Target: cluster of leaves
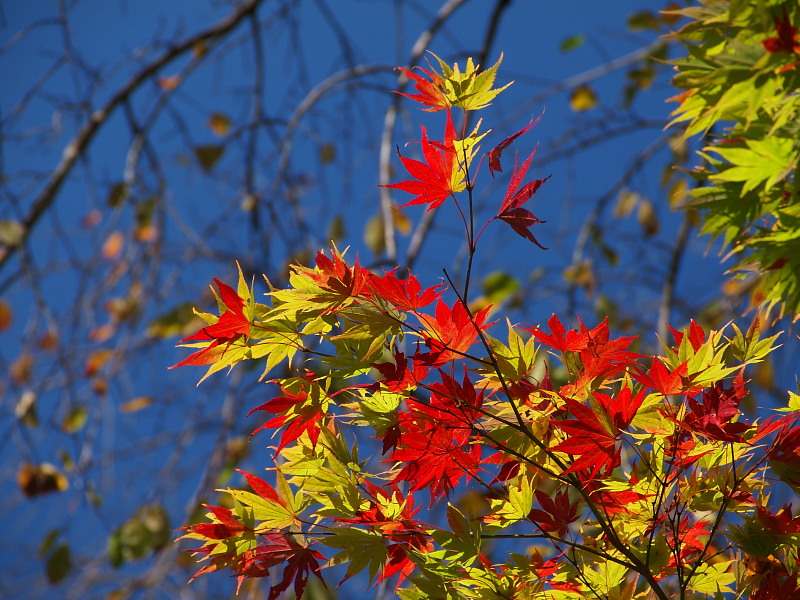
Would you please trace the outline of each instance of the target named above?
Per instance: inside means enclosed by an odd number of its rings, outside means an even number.
[[[216,280],[219,315],[200,314],[208,325],[183,343],[196,350],[179,365],[209,365],[208,374],[250,359],[266,361],[263,380],[280,364],[286,375],[268,381],[278,394],[250,411],[266,417],[253,433],[270,430],[277,439],[271,482],[244,472],[249,489],[227,489],[228,505],[208,506],[207,521],[186,526],[184,537],[200,543],[194,550],[206,563],[197,574],[228,569],[241,580],[275,574],[270,600],[292,587],[298,599],[312,575],[323,580],[324,568],[343,564],[343,581],[363,572],[376,584],[392,577],[401,598],[704,598],[733,592],[761,600],[798,594],[800,521],[787,505],[777,509],[778,482],[800,490],[800,397],[792,395],[782,414],[748,423],[739,409],[748,392],[743,369],[762,360],[776,347],[776,336],[761,339],[758,321],[748,330],[705,331],[694,322],[653,358],[634,352],[634,337],[612,338],[607,321],[570,330],[553,314],[546,327],[491,323],[488,308],[473,310],[468,301],[471,261],[480,233],[473,230],[471,162],[483,133],[456,134],[451,108],[483,108],[492,98],[496,66],[482,73],[470,62],[462,75],[458,68],[412,74],[422,105],[447,111],[443,142],[433,142],[422,129],[422,161],[400,157],[412,178],[391,186],[414,195],[409,204],[437,205],[467,197],[468,215],[461,211],[471,254],[463,289],[427,286],[411,273],[370,271],[335,249],[317,255],[314,267],[294,265],[287,289],[270,288],[269,303],[259,303],[240,271],[237,289]],[[523,182],[532,157],[513,169],[508,189],[493,220],[505,221],[520,235],[538,245],[529,228],[540,221],[524,205],[545,181]],[[502,172],[501,153],[533,124],[496,145],[486,156],[491,174]],[[363,456],[370,437],[382,443],[381,456]]]
[[[673,36],[685,43],[689,55],[673,63],[678,72],[673,83],[684,91],[673,99],[679,102],[673,123],[687,122],[685,137],[702,134],[708,142],[700,154],[704,164],[690,173],[702,185],[693,190],[687,206],[704,210],[703,232],[720,238],[738,260],[734,268],[739,277],[755,277],[755,303],[764,302],[767,309],[777,305],[781,312],[800,313],[800,181],[796,174],[800,164],[800,45],[798,34],[800,7],[796,1],[701,0],[700,5],[673,11],[691,20]]]

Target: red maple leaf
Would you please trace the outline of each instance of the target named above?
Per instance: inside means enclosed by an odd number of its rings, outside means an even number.
[[[309,396],[307,386],[302,386],[297,393],[291,391],[281,383],[281,389],[285,395],[276,397],[258,406],[250,411],[247,416],[259,411],[267,411],[277,415],[267,421],[252,432],[251,437],[263,429],[280,428],[288,424],[282,434],[276,452],[280,452],[283,447],[300,437],[306,431],[314,448],[319,436],[320,429],[319,422],[326,414],[319,400]],[[309,372],[303,377],[311,384],[314,374]],[[271,383],[279,383],[274,379]]]
[[[789,576],[785,574],[777,574],[769,573],[761,580],[755,593],[750,596],[750,600],[800,600],[800,585],[796,574]]]
[[[798,40],[798,29],[792,25],[789,15],[784,8],[782,18],[774,17],[774,20],[777,32],[777,37],[771,37],[762,41],[762,44],[768,53],[786,52],[790,54],[795,53],[800,53],[800,43]]]
[[[536,150],[536,148],[522,165],[518,168],[518,161],[515,161],[515,165],[504,200],[497,214],[494,218],[502,220],[508,223],[516,233],[532,242],[542,249],[547,249],[539,243],[530,231],[532,225],[543,222],[522,206],[532,197],[549,177],[527,183],[520,190],[520,186],[526,174]]]
[[[430,487],[431,505],[436,498],[449,492],[462,478],[478,472],[482,446],[471,443],[473,422],[479,416],[484,394],[476,392],[466,372],[461,385],[445,373],[441,372],[442,382],[430,386],[431,396],[427,403],[410,398],[406,401],[410,412],[400,414],[401,437],[391,457],[393,461],[406,463],[393,481],[410,481],[412,491]]]
[[[396,92],[429,107],[421,110],[432,112],[439,111],[450,106],[442,86],[442,79],[434,72],[417,66],[413,68],[417,68],[431,79],[428,80],[410,70],[400,67],[397,68],[414,82],[414,87],[420,93],[416,94],[407,94],[400,92]]]
[[[514,140],[528,131],[538,124],[544,114],[544,110],[541,115],[534,120],[532,120],[527,126],[508,137],[502,142],[496,146],[487,154],[489,161],[489,172],[494,178],[494,172],[502,172],[500,158],[502,153]]]
[[[429,305],[440,297],[442,293],[442,284],[428,288],[423,291],[420,283],[411,273],[404,279],[397,278],[395,268],[380,277],[376,275],[369,275],[368,286],[371,294],[380,298],[395,306],[400,311],[414,311]]]
[[[434,548],[428,540],[420,522],[413,518],[419,510],[414,508],[414,498],[412,494],[405,496],[393,485],[392,494],[365,479],[364,483],[374,500],[370,500],[368,509],[358,511],[354,518],[335,518],[344,523],[366,525],[381,533],[385,540],[392,542],[386,546],[388,559],[381,574],[377,580],[375,585],[399,572],[397,588],[416,566],[405,551],[406,547],[430,552]],[[400,513],[389,519],[384,513],[378,497],[392,500],[402,507]]]
[[[411,368],[409,368],[408,361],[403,352],[395,351],[394,356],[394,362],[378,363],[372,363],[371,366],[380,372],[383,378],[379,383],[385,385],[388,390],[397,393],[401,393],[417,387],[418,383],[426,377],[428,370],[425,366],[416,361]]]
[[[594,392],[595,407],[585,405],[570,398],[564,399],[574,419],[555,420],[551,421],[568,435],[567,439],[553,447],[552,450],[563,452],[577,457],[566,473],[589,469],[592,476],[604,471],[606,475],[620,464],[620,451],[616,443],[619,432],[629,425],[644,400],[644,389],[632,399],[630,388],[623,388],[615,398],[598,392]]]
[[[227,308],[222,313],[216,323],[206,326],[194,334],[181,340],[179,344],[194,341],[211,341],[209,345],[193,353],[186,358],[169,368],[191,365],[200,366],[216,362],[230,344],[243,337],[249,337],[251,328],[251,323],[244,313],[245,302],[232,287],[214,278],[223,304]],[[217,348],[224,343],[226,348]]]
[[[692,398],[687,399],[689,411],[681,423],[686,429],[704,434],[708,438],[721,441],[742,442],[741,434],[750,429],[751,425],[741,422],[735,422],[731,420],[741,414],[738,404],[747,396],[741,371],[737,376],[732,387],[723,388],[721,381],[704,390],[700,402]]]
[[[401,161],[413,179],[384,186],[389,188],[398,189],[412,194],[416,197],[400,207],[421,204],[428,204],[427,212],[441,205],[446,199],[457,191],[460,178],[454,175],[454,170],[459,168],[454,144],[455,132],[450,111],[448,109],[444,140],[442,143],[429,141],[426,129],[421,125],[422,135],[421,146],[424,162],[404,157],[400,154]]]
[[[532,509],[527,517],[534,521],[541,530],[548,532],[553,532],[562,538],[567,532],[570,524],[578,519],[578,502],[571,504],[567,490],[561,490],[552,498],[540,490],[536,490],[535,495],[542,509]]]
[[[701,326],[696,323],[693,318],[691,319],[689,329],[689,341],[694,351],[699,350],[705,340],[705,333]],[[684,337],[684,333],[676,330],[669,326],[667,326],[673,336],[675,342],[679,347],[682,342]]]
[[[315,262],[320,272],[309,270],[308,275],[319,287],[344,299],[362,295],[367,289],[367,281],[372,273],[360,266],[357,257],[355,263],[352,267],[347,264],[339,253],[333,248],[332,253],[333,260],[327,257],[323,251],[318,252]]]
[[[421,334],[431,352],[419,355],[419,359],[429,366],[438,366],[464,355],[478,338],[478,332],[486,329],[484,322],[490,308],[488,307],[474,315],[474,323],[460,300],[456,300],[452,309],[439,299],[434,316],[419,314],[419,318],[424,327]]]
[[[579,352],[588,348],[590,336],[590,331],[584,327],[581,320],[581,331],[573,330],[567,330],[556,315],[553,314],[548,321],[548,326],[551,333],[547,334],[539,326],[531,327],[521,327],[525,330],[529,332],[539,341],[562,353],[571,352]]]
[[[654,358],[648,374],[636,368],[630,373],[634,378],[644,385],[655,390],[664,396],[668,396],[685,392],[686,388],[684,380],[687,374],[688,362],[681,363],[677,368],[671,371],[657,358]]]

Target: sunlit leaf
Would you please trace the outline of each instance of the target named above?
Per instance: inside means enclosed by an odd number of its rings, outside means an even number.
[[[153,403],[153,398],[150,396],[140,396],[123,403],[119,407],[120,411],[124,413],[133,413],[149,406]]]
[[[26,232],[24,226],[18,221],[14,220],[2,219],[0,222],[0,244],[10,248],[17,247],[24,241]]]
[[[15,417],[28,427],[38,427],[39,421],[36,410],[37,395],[31,390],[26,390],[21,395],[15,407]]]
[[[214,112],[209,118],[207,124],[214,135],[221,137],[225,136],[229,131],[232,123],[229,117],[223,113],[219,112]]]
[[[574,89],[570,96],[570,108],[576,112],[582,112],[590,110],[597,104],[598,100],[594,91],[589,85],[584,85]]]
[[[125,239],[124,234],[120,231],[113,231],[106,239],[102,246],[101,253],[105,260],[114,261],[119,259],[123,250]]]
[[[66,433],[73,433],[78,431],[85,425],[88,415],[88,410],[86,406],[76,406],[69,411],[62,422],[62,430]]]
[[[642,228],[645,235],[649,237],[657,234],[660,228],[658,216],[652,203],[647,199],[642,199],[638,206],[637,219]]]

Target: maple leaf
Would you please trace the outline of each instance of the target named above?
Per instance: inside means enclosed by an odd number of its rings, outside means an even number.
[[[790,18],[785,8],[781,18],[774,17],[775,26],[778,34],[777,37],[771,37],[762,41],[762,45],[768,53],[786,52],[790,54],[795,53],[800,53],[800,43],[798,40],[798,29],[792,25]]]
[[[442,295],[441,284],[422,290],[422,286],[416,277],[411,272],[406,279],[399,279],[396,275],[397,267],[381,276],[370,274],[368,281],[368,287],[371,295],[376,296],[388,302],[401,311],[415,311],[432,303]]]
[[[526,174],[536,150],[535,148],[526,161],[520,167],[517,160],[502,204],[494,219],[499,219],[508,223],[516,233],[530,241],[542,249],[547,249],[539,243],[530,231],[532,225],[543,222],[522,206],[528,201],[549,178],[532,181],[519,188]]]
[[[704,341],[705,341],[706,335],[702,327],[695,322],[694,319],[691,319],[688,334],[689,341],[694,351],[698,351],[702,346]],[[667,327],[673,336],[675,342],[679,347],[682,343],[684,338],[684,332],[678,331],[669,326]]]
[[[408,158],[397,152],[405,168],[414,179],[384,186],[389,188],[402,190],[415,196],[412,200],[402,205],[401,208],[409,205],[428,204],[426,212],[438,207],[450,196],[464,189],[464,173],[457,158],[456,148],[454,144],[455,132],[450,111],[448,109],[444,142],[433,142],[428,139],[425,127],[421,125],[422,137],[420,141],[424,162]]]
[[[319,421],[326,415],[327,407],[331,398],[314,379],[315,375],[311,372],[306,372],[302,378],[295,378],[281,381],[272,379],[271,383],[278,383],[285,395],[278,396],[252,409],[247,416],[259,411],[266,411],[277,415],[267,421],[252,432],[251,437],[263,429],[280,428],[288,424],[281,436],[276,452],[280,452],[285,446],[300,437],[304,432],[308,434],[312,447],[316,446],[320,431]]]
[[[783,419],[783,429],[769,453],[770,463],[780,479],[792,487],[795,491],[800,493],[800,429],[795,420],[798,414],[788,415]],[[791,423],[794,427],[789,429]]]
[[[250,357],[250,337],[253,332],[251,327],[256,311],[266,307],[253,303],[252,292],[245,281],[241,268],[237,263],[239,275],[238,291],[214,278],[219,292],[212,290],[217,300],[220,317],[196,311],[194,312],[209,324],[195,334],[180,341],[178,345],[183,347],[200,348],[186,358],[169,368],[191,365],[199,366],[210,365],[203,377],[198,381],[198,385],[215,372],[227,367],[231,368],[237,363]]]
[[[570,524],[578,519],[577,509],[578,502],[571,504],[567,490],[560,490],[553,499],[541,490],[536,490],[535,495],[542,509],[532,509],[527,517],[534,521],[539,528],[547,532],[553,532],[562,537],[567,533]]]
[[[369,272],[360,266],[357,257],[354,265],[350,267],[344,260],[343,256],[334,245],[331,250],[333,260],[327,257],[322,251],[318,252],[315,262],[318,270],[308,272],[309,278],[315,281],[319,287],[326,291],[331,292],[343,298],[350,298],[359,296],[365,291]]]
[[[410,370],[405,354],[396,350],[394,354],[394,362],[378,363],[372,363],[371,366],[379,371],[383,378],[380,383],[386,386],[389,391],[396,393],[400,393],[415,389],[420,381],[421,381],[427,376],[428,370],[425,366],[417,362],[413,364]]]
[[[410,398],[406,401],[410,412],[402,414],[400,418],[401,432],[399,443],[391,455],[391,460],[406,463],[393,481],[410,481],[412,492],[430,486],[431,505],[439,495],[448,494],[461,478],[478,472],[481,446],[470,442],[473,424],[483,403],[483,394],[476,392],[466,372],[462,385],[440,370],[442,382],[430,386],[431,399],[426,403]]]
[[[570,398],[565,398],[566,405],[575,419],[551,420],[569,437],[550,449],[563,452],[577,457],[566,473],[589,469],[592,475],[599,475],[603,469],[607,475],[620,463],[620,451],[616,443],[619,432],[627,428],[644,400],[644,389],[632,399],[630,388],[622,388],[615,398],[598,392],[594,392],[595,407],[585,405]]]
[[[407,97],[429,107],[421,110],[433,112],[447,108],[451,105],[443,89],[443,79],[433,71],[416,66],[414,68],[419,70],[430,78],[428,80],[410,70],[400,67],[397,69],[403,73],[414,82],[414,87],[420,93],[416,94],[408,94],[400,92],[396,92],[403,96]]]
[[[500,160],[502,152],[517,138],[524,134],[538,124],[544,114],[544,110],[541,115],[534,120],[532,119],[530,123],[525,127],[508,137],[506,139],[496,146],[487,154],[490,174],[494,177],[494,172],[502,172]]]
[[[486,107],[497,95],[512,84],[507,84],[501,88],[492,89],[496,76],[497,71],[503,59],[502,52],[497,62],[492,67],[479,72],[480,65],[475,65],[469,56],[463,74],[457,63],[451,68],[439,57],[431,53],[438,62],[442,72],[442,86],[451,105],[466,110],[479,110]]]
[[[464,450],[459,442],[461,435],[441,426],[432,425],[424,431],[403,431],[399,445],[392,453],[391,461],[406,463],[391,482],[409,481],[411,492],[430,487],[431,507],[437,498],[448,494],[459,482],[461,478],[477,472],[480,462],[481,446],[475,443]]]
[[[732,419],[740,414],[739,405],[747,394],[744,384],[741,370],[736,378],[732,387],[725,389],[720,381],[703,391],[700,403],[693,398],[688,398],[688,406],[690,410],[680,424],[686,428],[703,434],[708,438],[721,441],[742,442],[741,434],[750,429],[751,425],[741,422],[733,422]]]
[[[664,396],[668,396],[682,393],[687,389],[684,380],[687,374],[687,364],[686,360],[675,369],[671,371],[657,358],[653,358],[648,374],[637,368],[630,372],[634,379],[646,386],[655,390]]]
[[[414,508],[414,498],[412,494],[405,496],[393,485],[392,494],[366,480],[365,485],[372,498],[367,509],[358,511],[353,518],[336,518],[337,521],[353,525],[365,525],[378,532],[385,541],[393,542],[385,546],[387,559],[377,580],[376,585],[385,579],[399,573],[399,577],[396,586],[400,586],[405,578],[411,574],[416,566],[405,551],[406,548],[429,551],[433,549],[419,522],[414,517],[419,510]],[[349,578],[352,573],[348,573],[343,581]]]
[[[778,575],[770,574],[761,580],[755,593],[750,596],[750,600],[800,600],[800,587],[797,574],[789,576],[784,574]]]
[[[478,338],[478,332],[486,329],[484,322],[491,307],[487,307],[474,315],[474,323],[460,300],[456,300],[451,310],[443,301],[439,300],[435,312],[435,317],[428,315],[421,314],[417,316],[424,327],[420,334],[431,352],[419,356],[421,361],[430,366],[438,366],[464,355]]]

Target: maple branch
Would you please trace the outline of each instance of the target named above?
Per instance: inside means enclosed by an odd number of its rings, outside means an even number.
[[[4,266],[20,247],[24,245],[36,225],[55,200],[60,190],[79,158],[83,155],[111,114],[145,83],[149,81],[163,68],[200,44],[213,42],[227,34],[238,26],[247,16],[256,10],[263,0],[247,0],[227,17],[215,25],[195,35],[172,47],[137,73],[100,108],[93,111],[88,120],[73,139],[64,148],[61,160],[49,176],[46,186],[37,196],[27,214],[20,222],[20,239],[18,244],[0,247],[0,270]],[[210,53],[195,58],[193,62],[197,63]]]

